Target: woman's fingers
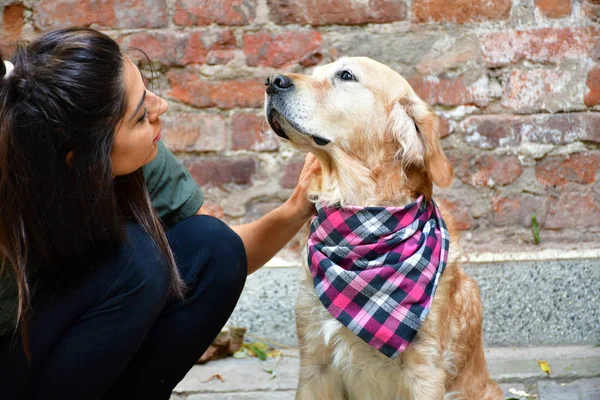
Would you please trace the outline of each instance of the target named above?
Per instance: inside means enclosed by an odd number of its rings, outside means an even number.
[[[321,167],[319,162],[313,154],[309,152],[306,156],[305,160],[299,179],[299,183],[308,179],[312,175],[320,171]]]

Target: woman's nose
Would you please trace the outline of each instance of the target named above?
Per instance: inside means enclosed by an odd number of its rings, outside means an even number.
[[[160,97],[158,97],[159,103],[159,109],[157,115],[158,116],[159,116],[166,112],[168,108],[168,104],[167,101]]]

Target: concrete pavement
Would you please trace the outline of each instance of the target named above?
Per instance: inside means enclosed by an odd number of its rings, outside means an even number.
[[[486,348],[486,357],[491,375],[501,384],[507,398],[528,399],[515,393],[524,392],[530,395],[537,395],[536,400],[600,400],[600,347],[586,346],[566,346],[560,347],[508,348]],[[284,350],[284,355],[279,361],[272,359],[263,362],[255,358],[237,359],[229,358],[195,366],[175,390],[171,400],[293,400],[297,383],[299,364],[298,353],[294,350]],[[538,358],[548,362],[552,370],[552,374],[549,378],[538,366]]]

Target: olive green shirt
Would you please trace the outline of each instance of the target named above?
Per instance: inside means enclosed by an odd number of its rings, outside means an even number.
[[[152,202],[160,218],[166,226],[171,226],[186,218],[195,214],[203,204],[203,192],[186,169],[160,141],[158,147],[158,153],[154,160],[147,165],[143,169]],[[15,282],[10,278],[8,274],[4,274],[0,280],[0,336],[14,330],[18,303],[18,294]],[[32,288],[37,285],[43,285],[43,282],[32,282]]]

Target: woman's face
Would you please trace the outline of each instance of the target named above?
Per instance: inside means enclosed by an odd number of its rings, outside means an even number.
[[[111,153],[114,176],[125,175],[133,172],[154,159],[158,150],[157,143],[161,136],[161,125],[160,117],[168,108],[167,102],[146,89],[140,72],[129,58],[124,56],[124,82],[126,93],[126,111],[124,117],[118,125]]]

